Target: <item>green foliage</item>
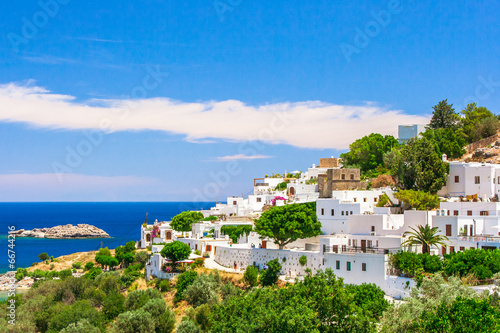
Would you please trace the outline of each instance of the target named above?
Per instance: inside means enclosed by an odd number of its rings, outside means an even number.
[[[188,258],[191,252],[190,246],[188,244],[178,241],[174,241],[169,243],[164,246],[160,252],[160,255],[165,258],[171,259],[173,265],[175,266],[175,262],[184,260]]]
[[[236,296],[241,296],[242,292],[242,290],[237,287],[233,284],[229,282],[222,284],[220,289],[221,293],[222,299],[225,300],[231,297]]]
[[[156,285],[158,289],[162,292],[166,292],[170,291],[171,287],[171,283],[170,280],[166,279],[162,280],[160,280]]]
[[[45,261],[51,258],[50,257],[47,253],[44,252],[44,253],[39,254],[38,257],[41,261]]]
[[[124,305],[126,309],[130,311],[135,310],[142,308],[149,300],[159,298],[157,299],[162,299],[163,297],[157,289],[149,288],[144,290],[137,290],[129,293],[125,301]]]
[[[203,214],[199,212],[197,212],[185,211],[173,217],[170,223],[170,225],[174,230],[183,232],[187,232],[191,231],[191,227],[192,223],[194,223],[203,219]]]
[[[263,286],[269,286],[274,285],[278,281],[279,275],[280,272],[282,267],[278,259],[270,260],[267,264],[267,269],[263,270],[260,276],[260,281]]]
[[[87,319],[91,325],[97,327],[102,331],[104,328],[104,320],[100,312],[93,308],[91,304],[86,300],[80,300],[69,306],[59,306],[48,321],[48,332],[58,332],[72,323],[76,323],[83,319]]]
[[[195,323],[191,320],[184,320],[177,326],[176,333],[202,333],[202,331],[200,327]]]
[[[106,248],[100,248],[98,252],[97,251],[96,255],[107,256],[111,256],[111,253],[109,249],[107,248],[109,247],[104,247]]]
[[[426,192],[435,193],[441,189],[446,183],[446,175],[448,171],[448,164],[442,161],[442,157],[439,152],[434,141],[425,138],[417,139],[412,137],[401,149],[401,154],[398,159],[398,167],[397,171],[398,177],[399,187],[404,190],[416,190]]]
[[[202,258],[196,258],[193,263],[192,266],[196,268],[204,267],[205,263],[205,260]]]
[[[248,235],[252,231],[253,227],[252,225],[236,225],[238,226],[230,225],[223,225],[221,228],[221,233],[224,235],[228,235],[229,237],[233,242],[233,243],[237,243],[239,239],[242,235],[246,234]]]
[[[187,286],[183,293],[184,299],[191,305],[195,307],[205,304],[213,305],[218,303],[219,278],[213,275],[200,274],[191,284]]]
[[[186,288],[194,282],[198,275],[195,271],[186,271],[178,276],[177,278],[176,287],[177,291],[174,300],[177,301],[183,299],[183,293]]]
[[[72,263],[72,267],[76,269],[81,269],[82,265],[82,263],[80,262],[74,262],[76,263]]]
[[[26,268],[18,268],[16,271],[15,277],[17,281],[24,279],[24,277],[29,276],[29,274]]]
[[[500,312],[490,304],[489,300],[469,299],[458,297],[450,304],[442,303],[436,307],[424,310],[417,322],[413,331],[418,332],[448,332],[452,333],[471,332],[496,332],[500,331]]]
[[[82,319],[76,323],[72,323],[70,324],[65,328],[60,331],[60,333],[100,333],[101,331],[96,327],[91,324],[88,319]]]
[[[110,269],[119,265],[119,261],[115,258],[111,256],[96,254],[95,259],[95,261],[100,264],[101,264],[102,268],[104,268],[108,265]]]
[[[357,306],[362,309],[371,317],[376,319],[380,319],[383,313],[389,306],[389,304],[385,298],[385,293],[376,285],[372,283],[368,284],[364,283],[360,285],[346,285],[346,289],[350,294],[354,295],[354,301]]]
[[[498,129],[498,120],[491,111],[484,107],[478,107],[476,103],[469,103],[461,112],[463,116],[461,119],[461,124],[468,143],[473,143],[471,142],[477,141],[495,134]]]
[[[59,275],[58,273],[60,279],[65,279],[71,276],[72,276],[72,272],[71,269],[66,269],[59,271]]]
[[[391,187],[396,185],[392,176],[388,174],[380,174],[382,175],[378,175],[375,179],[372,180],[372,188],[377,188],[386,187],[390,186]]]
[[[147,262],[148,256],[146,252],[144,251],[140,251],[142,252],[137,252],[135,256],[135,260],[144,266]]]
[[[319,271],[316,275],[308,275],[304,279],[284,288],[254,288],[242,297],[231,297],[213,308],[211,318],[212,332],[322,332],[374,332],[375,316],[367,316],[366,311],[357,306],[354,300],[355,296],[345,288],[341,279],[337,279],[331,270],[324,273]]]
[[[404,203],[404,209],[406,210],[410,209],[423,210],[432,210],[438,208],[440,203],[440,199],[437,195],[428,193],[426,192],[410,190],[401,190],[393,195],[396,197],[396,198]]]
[[[84,276],[85,278],[90,279],[94,279],[99,275],[102,273],[102,269],[98,267],[94,267],[90,269],[89,270]]]
[[[467,249],[467,250],[451,254],[445,256],[445,263],[444,272],[448,275],[457,275],[462,277],[472,273],[479,279],[488,279],[492,277],[494,273],[500,272],[500,250],[495,250]]]
[[[307,263],[307,256],[303,255],[299,258],[299,263],[301,266],[305,266]]]
[[[369,135],[357,140],[349,145],[349,152],[339,155],[343,159],[343,163],[346,165],[359,167],[362,173],[365,173],[371,170],[375,170],[378,166],[383,166],[383,156],[393,148],[398,146],[398,142],[394,137],[389,135],[383,136],[377,133],[373,133]]]
[[[216,216],[210,215],[210,216],[203,218],[202,221],[217,221],[219,218]]]
[[[263,237],[271,237],[278,245],[281,250],[284,246],[296,240],[310,237],[314,237],[321,234],[321,224],[317,218],[315,209],[312,209],[313,205],[303,204],[289,204],[289,205],[273,207],[263,213],[259,219],[255,223],[255,231]]]
[[[124,312],[125,308],[124,305],[125,301],[125,297],[121,294],[117,292],[110,292],[107,296],[103,301],[102,309],[102,313],[107,321],[113,321],[120,313]]]
[[[441,128],[437,129],[428,129],[421,135],[425,138],[435,143],[437,150],[440,155],[446,154],[448,158],[455,159],[460,158],[466,152],[464,148],[466,144],[465,136],[461,130],[454,130],[450,128]]]
[[[244,274],[243,279],[245,282],[249,287],[253,287],[257,285],[258,283],[258,270],[256,267],[248,265],[246,269]]]
[[[84,270],[87,271],[93,268],[94,267],[94,263],[92,262],[87,262],[84,267]]]
[[[287,189],[287,186],[288,182],[282,182],[280,183],[276,186],[274,190],[277,191],[282,191]]]
[[[155,333],[155,327],[153,319],[151,314],[141,309],[139,310],[125,312],[119,315],[116,320],[111,327],[110,332],[115,333],[135,333],[139,332],[144,333]]]
[[[156,333],[167,333],[172,332],[175,326],[175,314],[170,311],[170,308],[167,308],[164,299],[155,298],[148,301],[141,309],[151,314],[154,324]]]
[[[434,111],[428,128],[435,129],[446,128],[453,129],[456,127],[460,119],[459,115],[455,111],[452,104],[448,104],[446,99],[441,101],[433,107]]]
[[[387,194],[384,193],[380,198],[376,205],[376,207],[379,207],[392,206],[392,203],[387,195]]]
[[[410,235],[407,240],[400,245],[404,246],[407,245],[409,246],[418,245],[422,246],[422,253],[430,253],[431,246],[439,246],[437,245],[446,246],[449,239],[446,236],[438,234],[439,230],[438,227],[431,227],[428,225],[423,226],[418,224],[417,229],[410,227],[411,231],[405,231],[404,236]]]

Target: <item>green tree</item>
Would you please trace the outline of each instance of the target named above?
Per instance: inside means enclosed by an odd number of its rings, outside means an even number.
[[[200,274],[193,282],[193,283],[186,287],[183,293],[183,297],[189,304],[195,307],[205,304],[213,305],[218,303],[219,298],[218,291],[219,287],[218,282],[212,275]]]
[[[429,253],[432,246],[437,246],[439,245],[446,246],[449,240],[446,236],[437,234],[439,231],[438,227],[431,227],[428,225],[423,226],[418,224],[417,229],[410,227],[411,231],[406,231],[403,236],[409,236],[407,240],[400,245],[405,246],[409,246],[418,245],[422,246],[422,253]]]
[[[143,307],[149,300],[154,299],[162,299],[163,297],[157,289],[149,288],[144,290],[137,290],[129,293],[125,301],[124,305],[127,310],[137,310]]]
[[[115,333],[135,333],[139,332],[144,333],[155,333],[155,327],[153,319],[151,314],[141,309],[138,310],[125,312],[119,315],[116,320],[111,326],[110,332]]]
[[[498,121],[494,115],[491,111],[484,107],[478,107],[476,103],[469,103],[461,112],[463,116],[461,119],[461,124],[465,135],[467,139],[468,143],[470,143],[495,134],[498,127]],[[484,125],[490,123],[493,127],[488,126],[484,127]]]
[[[255,231],[262,237],[271,237],[281,250],[284,246],[298,239],[300,239],[317,236],[321,234],[321,224],[317,218],[315,209],[313,210],[310,205],[304,204],[291,204],[287,205],[274,207],[264,212],[261,216],[255,223]]]
[[[87,271],[94,267],[94,263],[92,262],[87,262],[84,267],[84,270]]]
[[[186,320],[184,320],[177,326],[176,333],[202,333],[202,332],[201,328],[193,321],[188,319]]]
[[[246,268],[243,278],[245,282],[249,287],[253,287],[257,285],[258,281],[258,269],[255,267],[250,265]]]
[[[178,241],[174,241],[169,243],[164,246],[160,252],[160,254],[162,257],[170,259],[172,261],[172,265],[175,267],[177,261],[181,261],[187,259],[191,253],[191,249],[189,245],[185,243]]]
[[[51,317],[48,323],[48,332],[58,332],[66,327],[72,323],[77,323],[83,319],[87,319],[91,325],[97,327],[102,330],[104,329],[104,320],[100,312],[93,308],[90,303],[86,300],[80,300],[69,306],[63,306],[58,308]]]
[[[149,300],[141,309],[151,314],[153,319],[156,333],[169,333],[173,331],[175,327],[175,314],[171,311],[169,307],[168,309],[164,300],[159,298],[155,298]]]
[[[354,301],[357,306],[364,310],[372,317],[378,320],[382,315],[385,310],[389,307],[389,304],[385,298],[385,293],[376,284],[370,283],[364,283],[360,285],[347,285],[346,288],[348,292],[354,296]]]
[[[177,290],[174,301],[175,300],[176,301],[183,299],[183,293],[186,288],[194,282],[198,275],[197,272],[193,271],[187,271],[177,276],[176,286],[175,286]]]
[[[441,189],[446,183],[448,168],[448,164],[442,160],[434,142],[424,138],[418,139],[412,138],[402,147],[398,165],[398,179],[399,187],[404,190],[417,190],[426,192],[435,193]]]
[[[458,123],[460,119],[458,114],[456,113],[454,107],[453,109],[453,104],[448,104],[447,99],[440,101],[437,105],[433,106],[434,111],[428,128],[434,129],[445,128],[455,128]]]
[[[226,235],[230,236],[228,237],[234,242],[232,243],[237,243],[240,237],[245,234],[249,235],[253,228],[253,226],[251,225],[223,225],[221,228],[221,234]]]
[[[69,325],[65,328],[60,331],[60,333],[101,333],[101,331],[96,327],[91,324],[87,319],[84,319],[77,322],[78,323],[73,323]]]
[[[136,261],[143,265],[143,267],[146,263],[148,259],[148,255],[147,254],[145,251],[141,251],[141,252],[136,253],[135,257],[135,261]]]
[[[373,133],[355,141],[349,147],[349,152],[339,155],[343,159],[343,163],[346,165],[359,167],[362,172],[365,173],[371,170],[375,170],[377,167],[385,165],[383,159],[384,154],[392,150],[393,148],[398,146],[398,142],[394,137],[389,135],[383,136],[377,133]]]
[[[50,256],[46,253],[45,252],[40,254],[39,253],[38,258],[42,261],[44,261],[50,259]]]
[[[301,266],[305,266],[307,263],[307,256],[303,255],[299,258],[299,263]]]
[[[263,286],[270,286],[275,284],[278,280],[280,272],[282,267],[278,259],[270,260],[267,264],[267,269],[263,270],[263,271],[260,276],[260,281]]]
[[[125,298],[123,295],[117,292],[112,292],[107,295],[103,302],[102,308],[101,312],[108,321],[112,321],[120,314],[125,310],[124,306]]]
[[[439,207],[440,201],[439,197],[437,195],[424,192],[420,191],[408,190],[401,190],[394,194],[395,198],[404,203],[403,208],[406,210],[410,209],[423,210],[432,210]]]
[[[174,230],[182,232],[187,232],[191,231],[191,225],[194,223],[203,219],[203,214],[199,212],[187,211],[185,211],[173,217],[170,223],[170,225]]]
[[[466,152],[464,148],[466,144],[465,136],[461,129],[457,130],[454,130],[450,128],[440,128],[436,129],[428,129],[421,135],[425,138],[431,141],[435,142],[439,155],[446,154],[448,158],[455,159],[460,158]]]

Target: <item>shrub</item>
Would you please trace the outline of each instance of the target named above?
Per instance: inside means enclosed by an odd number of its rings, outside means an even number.
[[[194,282],[198,275],[195,271],[188,271],[181,274],[177,277],[176,287],[177,291],[175,296],[174,301],[178,301],[182,299],[183,297],[183,293],[186,288]]]
[[[307,263],[307,256],[303,255],[299,258],[299,263],[301,266],[305,266]]]
[[[72,263],[72,267],[76,269],[81,269],[82,265],[82,263],[80,262],[74,262],[76,263]]]
[[[192,266],[196,268],[204,267],[204,265],[205,263],[203,258],[196,258],[193,263]]]
[[[172,332],[175,326],[175,314],[170,311],[170,308],[167,308],[164,299],[155,298],[148,301],[141,309],[151,314],[152,318],[155,325],[155,332],[160,333],[165,333]]]
[[[191,305],[195,307],[199,306],[203,304],[208,304],[210,305],[218,303],[218,289],[219,285],[212,275],[201,274],[184,290],[183,295],[184,299]]]
[[[90,279],[94,279],[102,273],[102,269],[98,267],[92,267],[84,276],[85,278]]]
[[[82,319],[76,323],[72,323],[65,328],[60,331],[60,333],[100,333],[101,331],[96,327],[91,324],[88,319]]]
[[[134,333],[138,332],[145,333],[151,333],[155,332],[155,327],[153,319],[151,314],[141,309],[140,310],[132,311],[125,312],[119,315],[116,320],[111,327],[110,332],[115,333]]]
[[[49,331],[53,331],[58,332],[73,323],[77,323],[83,319],[87,319],[90,325],[100,328],[102,331],[104,328],[104,321],[102,316],[99,311],[93,308],[91,304],[86,300],[80,300],[69,306],[62,306],[49,318],[48,325]]]
[[[50,266],[50,270],[53,270],[55,266],[56,265],[52,264]]]
[[[249,287],[253,287],[257,285],[258,281],[258,270],[256,267],[252,266],[247,266],[243,278],[245,282]]]
[[[157,289],[149,288],[144,290],[137,290],[130,293],[127,297],[124,305],[127,310],[136,310],[142,307],[151,299],[159,298],[160,299],[163,297]]]
[[[103,301],[102,309],[101,311],[105,318],[109,321],[113,320],[121,313],[125,311],[124,305],[125,301],[125,297],[121,294],[117,292],[110,292]]]
[[[39,254],[38,257],[41,261],[45,261],[51,258],[50,257],[47,253],[44,252],[44,253]]]
[[[223,300],[226,300],[234,296],[240,296],[242,293],[242,291],[233,284],[229,282],[228,282],[221,285],[221,295]]]
[[[384,193],[380,198],[377,204],[376,203],[376,207],[382,207],[391,206],[392,204],[392,203],[387,195],[387,194]]]
[[[190,320],[184,320],[177,326],[176,333],[202,333],[202,332],[200,328],[197,324]]]
[[[84,267],[84,270],[87,271],[93,268],[94,267],[94,263],[92,262],[87,262]]]
[[[378,176],[373,180],[372,181],[372,188],[378,188],[390,186],[395,186],[395,184],[394,180],[391,175],[385,174],[383,174]]]
[[[280,272],[282,267],[278,259],[270,260],[267,264],[268,268],[263,271],[260,276],[260,281],[263,286],[268,286],[273,285],[278,281],[279,275]]]
[[[170,291],[171,287],[171,285],[170,280],[166,279],[159,281],[158,285],[157,283],[157,288],[162,292],[166,292]]]
[[[139,252],[137,252],[135,256],[135,260],[144,266],[146,264],[148,257],[147,253],[143,251]]]

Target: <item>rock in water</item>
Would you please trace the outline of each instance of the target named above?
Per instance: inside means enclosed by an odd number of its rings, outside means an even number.
[[[21,229],[10,233],[18,237],[26,237],[47,238],[60,239],[83,238],[110,238],[109,234],[103,230],[91,225],[87,224],[78,224],[75,226],[71,224],[61,225],[50,228],[36,228],[32,230],[27,230]]]

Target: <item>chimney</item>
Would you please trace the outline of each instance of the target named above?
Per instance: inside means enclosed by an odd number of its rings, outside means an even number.
[[[448,155],[444,154],[442,156],[442,161],[447,162],[447,156]]]

